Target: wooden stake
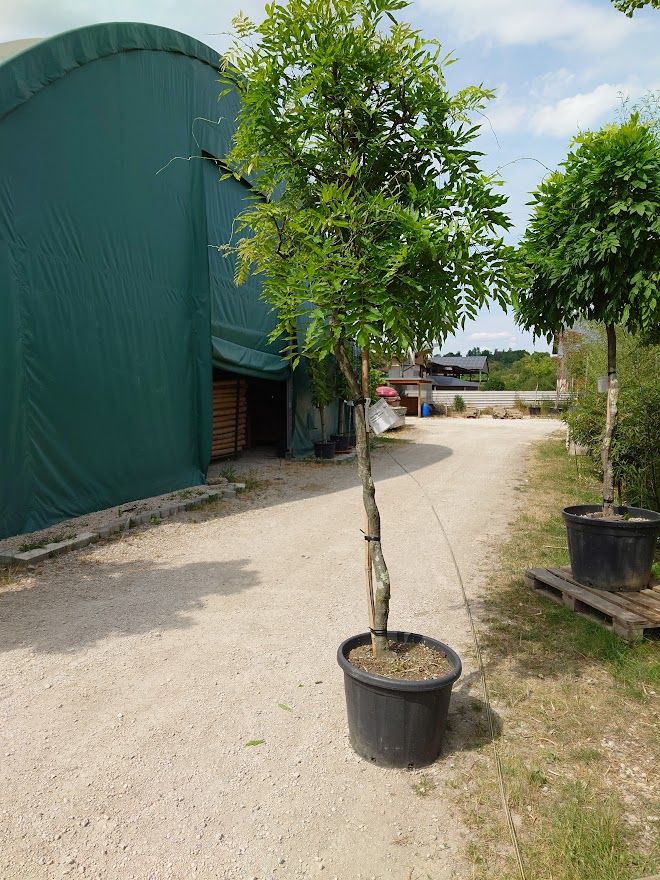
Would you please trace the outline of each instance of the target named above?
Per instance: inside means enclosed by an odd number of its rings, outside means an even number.
[[[373,573],[371,553],[371,542],[365,539],[365,576],[367,592],[369,623],[371,629],[375,629],[375,613],[373,587]],[[368,535],[368,531],[369,527],[367,518],[365,513],[365,535]]]
[[[373,570],[371,546],[371,541],[365,540],[365,568],[367,592],[369,617],[371,630],[375,629],[375,606],[373,588]],[[369,393],[369,358],[367,349],[363,349],[361,353],[361,374],[362,396],[366,399]],[[368,445],[369,439],[368,411],[366,402],[364,405],[366,441]],[[365,512],[365,535],[370,536],[368,519]],[[372,638],[372,650],[375,655],[375,651]]]

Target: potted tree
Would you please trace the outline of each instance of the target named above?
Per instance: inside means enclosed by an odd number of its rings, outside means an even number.
[[[347,409],[351,409],[346,404],[346,399],[352,396],[342,372],[338,368],[335,371],[335,395],[338,401],[337,416],[337,433],[331,437],[335,442],[337,451],[342,452],[350,450],[355,444],[355,439],[354,432],[351,427],[351,416]]]
[[[298,338],[287,352],[295,366],[301,356],[320,360],[333,355],[346,381],[355,414],[358,469],[365,509],[365,560],[369,629],[341,644],[337,657],[344,674],[351,743],[357,752],[372,761],[392,766],[424,765],[439,755],[451,688],[461,671],[460,659],[450,647],[429,636],[389,629],[390,578],[381,540],[381,523],[372,473],[367,414],[371,365],[387,362],[409,350],[428,348],[474,315],[492,291],[502,305],[507,301],[509,254],[500,233],[510,225],[502,209],[506,199],[480,168],[473,142],[479,129],[469,120],[491,94],[480,87],[469,87],[450,95],[445,82],[440,48],[394,17],[407,4],[400,0],[298,0],[287,4],[266,6],[266,19],[257,26],[242,15],[233,22],[238,35],[221,68],[226,87],[238,90],[241,102],[233,144],[223,163],[237,176],[255,175],[263,198],[253,200],[237,220],[238,240],[225,249],[237,254],[237,282],[256,270],[263,278],[263,295],[279,315],[274,337]]]
[[[330,373],[329,359],[307,358],[307,365],[310,378],[312,395],[312,402],[319,412],[319,416],[321,435],[321,440],[314,443],[315,456],[320,459],[329,460],[335,458],[335,439],[326,439],[325,420],[325,411],[335,398],[334,380]]]
[[[660,144],[657,134],[633,113],[627,122],[576,137],[561,170],[549,175],[533,195],[533,213],[520,248],[521,272],[517,303],[518,319],[523,326],[550,339],[556,329],[569,328],[580,318],[603,323],[606,331],[608,380],[605,422],[602,435],[603,505],[568,506],[564,511],[573,576],[582,583],[610,590],[638,590],[648,585],[660,520],[659,513],[641,508],[614,506],[614,482],[611,451],[616,436],[618,389],[616,354],[617,325],[635,334],[656,330],[660,322],[660,233],[657,214],[660,204]]]

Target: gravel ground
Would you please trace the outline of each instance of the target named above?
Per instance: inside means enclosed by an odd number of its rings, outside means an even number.
[[[8,537],[0,540],[0,554],[19,552],[25,546],[44,546],[49,543],[73,538],[84,532],[96,532],[102,527],[116,523],[120,517],[130,514],[134,515],[152,510],[155,514],[161,505],[171,502],[187,501],[204,494],[208,487],[204,484],[143,499],[133,500],[120,505],[65,520],[47,528]],[[221,485],[227,482],[220,480]]]
[[[4,880],[82,876],[112,880],[219,878],[226,880],[290,880],[323,876],[340,880],[445,880],[470,876],[461,854],[466,843],[453,784],[460,770],[469,769],[486,736],[466,616],[447,545],[418,486],[397,466],[392,454],[412,472],[436,503],[471,596],[487,582],[489,559],[508,526],[527,445],[559,428],[557,421],[417,420],[406,432],[413,442],[390,445],[376,453],[375,467],[386,554],[394,583],[390,625],[442,638],[463,654],[465,671],[452,697],[451,728],[444,757],[424,772],[382,770],[357,759],[347,743],[342,679],[334,655],[341,639],[365,628],[360,496],[354,465],[244,461],[235,466],[239,476],[253,468],[268,484],[248,494],[62,557],[0,586],[0,876]]]

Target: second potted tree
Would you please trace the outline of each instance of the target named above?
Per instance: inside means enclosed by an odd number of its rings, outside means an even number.
[[[310,378],[313,404],[319,412],[319,416],[321,435],[320,441],[314,443],[314,453],[317,458],[328,460],[335,458],[336,444],[335,439],[327,439],[326,432],[325,411],[335,398],[335,392],[333,378],[330,374],[328,359],[322,361],[315,358],[307,359],[307,367]]]
[[[660,323],[660,236],[658,226],[660,199],[660,144],[656,133],[633,114],[627,122],[577,137],[561,171],[550,175],[533,195],[533,213],[521,247],[522,284],[518,296],[518,320],[525,327],[550,338],[556,330],[572,326],[579,319],[603,322],[607,338],[607,403],[602,439],[603,504],[566,507],[563,512],[573,575],[581,583],[609,590],[638,590],[648,586],[660,522],[660,514],[650,510],[614,505],[614,481],[611,450],[616,437],[618,392],[616,352],[616,327],[620,325],[632,333],[656,331]]]

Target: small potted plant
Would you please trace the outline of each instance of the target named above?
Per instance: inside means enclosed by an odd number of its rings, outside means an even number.
[[[351,408],[347,403],[347,398],[350,398],[350,391],[340,369],[336,368],[334,372],[335,378],[335,396],[337,400],[337,433],[330,438],[335,441],[336,452],[346,452],[355,446],[355,434],[351,427],[351,416],[350,412]]]
[[[452,686],[462,671],[459,656],[438,638],[389,627],[390,581],[372,472],[367,409],[374,377],[371,367],[432,346],[436,339],[457,329],[487,301],[490,290],[502,306],[508,301],[510,253],[501,236],[510,223],[502,210],[506,200],[480,169],[473,143],[478,129],[467,122],[490,95],[480,87],[465,88],[454,96],[448,91],[438,50],[415,30],[395,20],[403,0],[333,0],[298,0],[266,7],[266,20],[258,26],[242,15],[234,21],[238,36],[224,63],[221,77],[242,99],[232,148],[223,164],[244,179],[256,171],[263,198],[251,200],[236,222],[239,239],[229,250],[237,255],[239,281],[255,269],[263,280],[263,297],[276,309],[279,321],[272,338],[298,339],[287,351],[295,367],[301,355],[322,363],[333,356],[342,373],[354,414],[358,470],[365,513],[363,535],[355,534],[364,548],[369,627],[340,644],[337,660],[343,670],[351,744],[362,757],[387,766],[421,766],[436,759],[441,748]]]
[[[321,440],[314,443],[315,456],[319,459],[330,460],[335,457],[336,447],[334,439],[328,440],[326,436],[325,415],[326,407],[330,405],[335,398],[334,383],[329,369],[330,363],[329,359],[321,360],[314,358],[307,358],[307,367],[311,383],[312,403],[319,413]]]
[[[561,170],[548,176],[533,195],[533,213],[520,249],[520,287],[517,297],[517,317],[523,326],[550,339],[558,328],[569,328],[579,319],[598,321],[605,325],[607,344],[607,398],[601,450],[603,478],[603,504],[571,506],[563,509],[573,576],[584,584],[609,590],[640,590],[649,584],[660,519],[658,512],[639,508],[614,505],[614,480],[611,451],[616,435],[619,386],[616,361],[617,325],[633,333],[655,332],[660,324],[658,209],[660,202],[660,142],[653,130],[633,113],[627,122],[577,136]]]

